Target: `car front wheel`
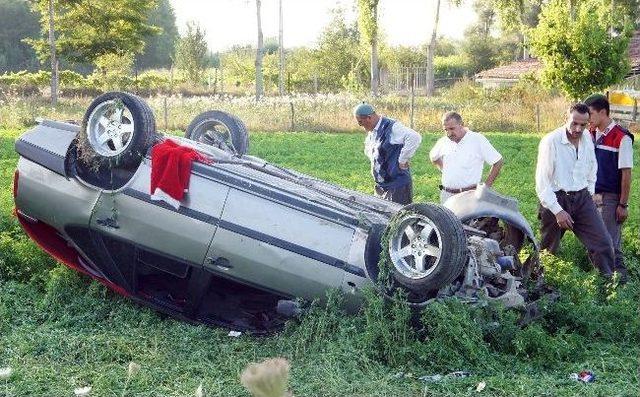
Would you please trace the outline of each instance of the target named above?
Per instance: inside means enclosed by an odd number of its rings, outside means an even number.
[[[386,236],[384,240],[388,241],[387,260],[390,267],[390,273],[396,282],[413,294],[423,294],[435,291],[447,285],[459,276],[468,259],[467,243],[462,224],[456,216],[449,210],[441,206],[433,204],[410,204],[398,212],[392,219],[386,231]]]

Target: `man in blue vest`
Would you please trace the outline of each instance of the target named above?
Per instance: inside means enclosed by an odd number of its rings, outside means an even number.
[[[631,170],[633,166],[633,151],[632,146],[634,137],[631,133],[610,118],[610,105],[608,100],[604,95],[596,94],[589,96],[584,102],[589,107],[590,117],[589,121],[591,136],[593,140],[598,168],[594,194],[593,198],[614,245],[615,257],[614,270],[620,274],[620,283],[627,282],[627,270],[625,266],[621,249],[621,226],[628,216],[628,206],[631,182]]]
[[[412,177],[409,169],[410,161],[421,143],[421,135],[413,130],[392,119],[378,115],[370,104],[362,103],[354,108],[353,112],[357,122],[368,133],[365,142],[364,154],[371,160],[371,171],[375,181],[375,195],[397,203],[406,205],[412,203]]]

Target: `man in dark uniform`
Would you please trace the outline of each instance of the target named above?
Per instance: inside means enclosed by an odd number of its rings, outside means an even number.
[[[375,181],[375,192],[377,196],[405,205],[412,203],[412,180],[409,168],[409,162],[421,143],[421,136],[415,131],[392,119],[378,115],[370,104],[362,103],[354,108],[353,112],[357,122],[367,133],[364,152],[371,161],[371,171]]]

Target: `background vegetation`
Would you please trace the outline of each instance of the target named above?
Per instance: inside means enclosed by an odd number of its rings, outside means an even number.
[[[53,35],[60,70],[68,75],[79,73],[84,79],[74,75],[74,85],[62,81],[63,95],[72,96],[77,94],[116,89],[190,94],[216,93],[248,94],[255,90],[256,47],[252,45],[239,45],[217,53],[210,52],[204,37],[205,29],[192,23],[181,37],[177,32],[175,17],[169,1],[106,0],[100,4],[86,0],[0,0],[0,74],[0,91],[13,90],[49,95],[45,89],[51,78],[39,73],[36,86],[33,76],[25,76],[26,71],[50,70],[49,18],[48,4],[53,3]],[[466,29],[463,40],[452,40],[440,37],[435,40],[433,66],[435,79],[445,84],[492,67],[528,57],[532,52],[543,60],[545,67],[542,81],[550,88],[558,88],[571,97],[577,97],[590,91],[601,90],[620,81],[629,69],[625,60],[629,36],[638,26],[638,0],[588,0],[577,2],[530,0],[515,2],[499,0],[474,0],[473,4],[478,20]],[[424,74],[431,42],[415,47],[389,46],[377,24],[377,1],[364,1],[359,7],[363,11],[359,22],[346,20],[344,9],[335,8],[332,18],[311,47],[285,48],[284,83],[286,93],[334,93],[339,91],[385,93],[395,91],[389,81],[402,78],[402,72]],[[262,72],[266,94],[278,93],[279,59],[277,38],[266,37],[262,51]],[[386,77],[371,78],[371,65],[377,65]],[[461,0],[448,0],[453,6],[461,4]],[[380,85],[379,90],[371,87],[372,82]],[[575,16],[577,20],[569,22],[569,16]]]

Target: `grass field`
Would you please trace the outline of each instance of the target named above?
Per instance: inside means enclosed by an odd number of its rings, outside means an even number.
[[[110,292],[97,283],[57,265],[27,241],[12,215],[11,187],[13,171],[17,158],[12,145],[20,130],[0,130],[0,368],[10,366],[14,372],[8,380],[0,380],[0,395],[21,396],[69,396],[76,387],[92,385],[92,396],[193,396],[201,383],[207,396],[247,396],[239,381],[239,373],[249,362],[275,356],[287,357],[292,363],[291,388],[295,396],[452,396],[481,394],[495,396],[637,396],[639,391],[640,321],[637,308],[640,300],[639,171],[635,172],[630,218],[624,229],[624,244],[632,279],[626,286],[600,292],[596,275],[589,267],[584,252],[573,236],[565,237],[559,258],[543,257],[549,281],[564,294],[558,303],[547,308],[543,319],[523,329],[516,326],[515,314],[494,309],[474,309],[451,302],[429,306],[423,315],[421,332],[410,329],[404,307],[382,303],[373,296],[359,316],[344,316],[336,302],[325,308],[317,307],[299,323],[292,324],[280,334],[272,337],[228,337],[226,330],[189,325],[144,309]],[[362,148],[363,134],[257,133],[251,135],[251,153],[279,164],[361,191],[371,192],[371,182]],[[537,228],[536,207],[533,180],[538,135],[487,134],[505,158],[505,165],[495,189],[518,198],[525,217]],[[413,161],[415,201],[437,201],[439,174],[427,163],[426,155],[438,136],[425,133],[422,146]],[[425,383],[416,378],[423,375],[444,374],[458,370],[470,371],[470,378],[445,378],[439,382]],[[569,379],[569,374],[586,369],[594,371],[598,380],[586,385]],[[131,360],[141,365],[141,370],[127,382],[127,367]],[[474,389],[481,380],[488,384],[480,394]],[[636,171],[640,156],[636,150]]]

